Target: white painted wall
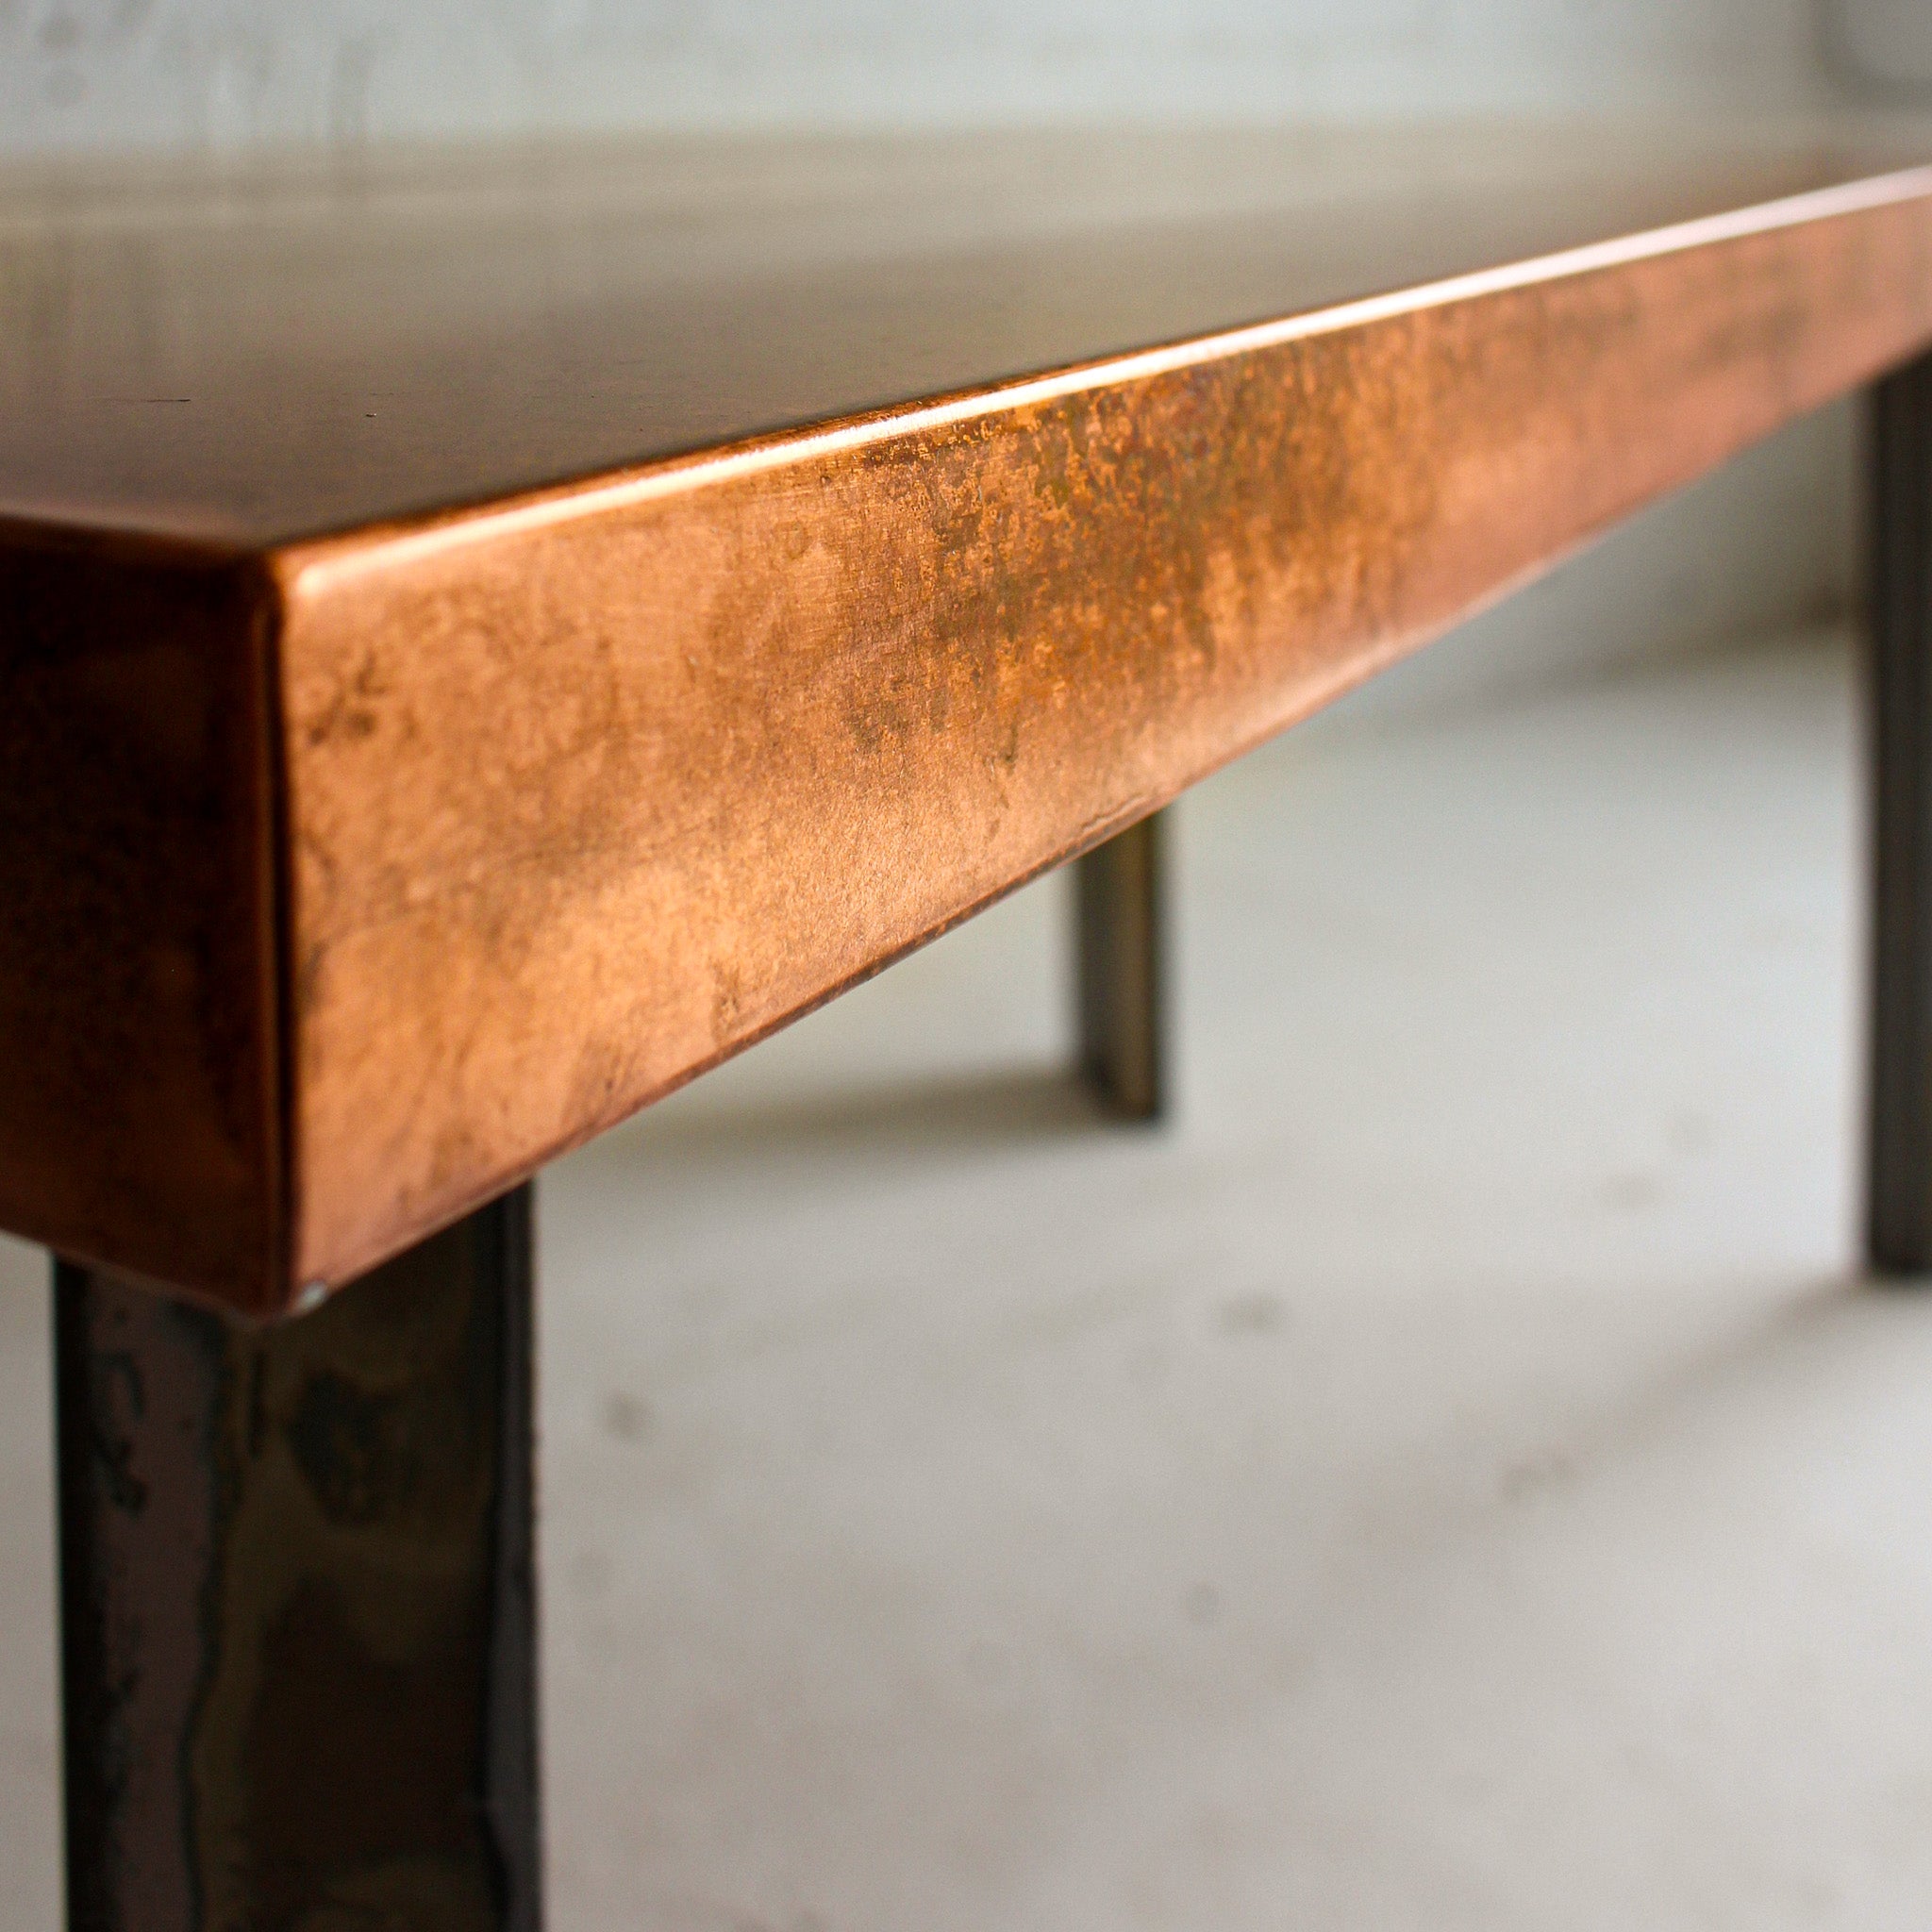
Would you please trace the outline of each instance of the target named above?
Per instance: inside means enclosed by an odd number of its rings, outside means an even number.
[[[898,0],[0,0],[0,148],[15,151],[132,142],[179,145],[665,124],[894,123],[1074,115],[1347,115],[1670,104],[1769,108],[1814,104],[1829,95],[1811,0],[979,0],[975,6],[908,5]]]
[[[1932,6],[1925,0],[1821,0],[1824,45],[1841,77],[1861,92],[1932,92]]]

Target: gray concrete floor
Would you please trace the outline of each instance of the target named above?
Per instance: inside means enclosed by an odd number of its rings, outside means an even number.
[[[541,1190],[545,1680],[553,1922],[564,1932],[1121,1932],[1121,1928],[1924,1927],[1932,1898],[1932,1303],[1851,1279],[1856,1021],[1854,724],[1842,641],[1810,641],[1449,716],[1321,720],[1207,785],[1180,807],[1180,1117],[1155,1134],[1095,1124],[1059,1078],[1066,1043],[1062,883],[1038,887],[551,1172]],[[0,1252],[0,1927],[43,1932],[58,1915],[44,1302],[37,1256]]]

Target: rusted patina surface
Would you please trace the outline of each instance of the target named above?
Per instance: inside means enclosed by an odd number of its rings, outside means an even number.
[[[69,1923],[77,1932],[293,1932],[364,1925],[457,1932],[535,1932],[539,1908],[531,1515],[529,1206],[526,1190],[469,1218],[300,1321],[258,1331],[70,1265],[57,1272],[57,1320]]]
[[[178,291],[125,361],[125,419],[101,400],[120,366],[77,323],[14,367],[25,413],[0,426],[0,498],[34,511],[0,546],[118,554],[88,523],[224,533],[166,595],[198,613],[218,580],[230,601],[204,621],[151,611],[135,625],[74,572],[0,618],[0,672],[38,708],[0,722],[0,881],[51,931],[93,931],[64,988],[30,933],[0,951],[0,1220],[92,1257],[261,1312],[339,1284],[1182,788],[1802,410],[1864,382],[1932,342],[1932,175],[1854,156],[1708,152],[1678,164],[1626,145],[1628,174],[1461,149],[1431,182],[1380,201],[1324,159],[1319,195],[1297,213],[1252,170],[1223,213],[1197,181],[1004,203],[953,152],[914,194],[768,206],[729,242],[675,207],[632,256],[603,214],[572,226],[558,203],[385,198],[341,186],[158,218],[147,254],[123,260],[113,223],[27,251],[56,302],[62,260],[81,284]],[[187,627],[198,639],[157,695],[115,641]],[[134,970],[151,930],[193,960],[197,996]],[[61,773],[80,761],[110,773],[105,790],[62,798]],[[217,720],[177,771],[172,719]],[[535,474],[586,464],[576,482],[514,494]],[[613,472],[612,437],[653,458]],[[289,288],[316,308],[285,330]],[[836,399],[883,407],[813,422]]]

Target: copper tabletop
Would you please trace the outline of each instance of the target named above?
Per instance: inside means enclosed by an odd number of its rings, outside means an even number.
[[[1752,439],[1932,343],[1932,140],[1911,129],[1643,127],[1355,135],[1078,133],[793,143],[670,143],[26,171],[0,177],[0,1226],[260,1313],[351,1276],[1041,870],[1084,848]]]

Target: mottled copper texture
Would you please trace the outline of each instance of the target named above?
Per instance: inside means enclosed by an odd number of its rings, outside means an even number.
[[[299,829],[292,884],[298,1274],[347,1275],[1176,791],[1351,685],[1613,520],[1932,337],[1932,199],[1920,195],[1866,211],[1407,308],[893,428],[436,531],[293,551],[282,560],[291,814]]]
[[[257,1308],[281,1306],[302,1282],[340,1283],[1068,855],[1084,849],[1542,568],[1624,514],[1932,341],[1932,175],[1843,168],[1824,191],[1659,232],[1581,249],[1127,356],[450,512],[247,546],[262,559],[275,791],[239,808],[275,819],[285,893],[268,953],[282,962],[284,1164],[263,1224],[286,1217],[288,1254],[272,1272],[175,1263],[106,1223],[79,1246]]]

